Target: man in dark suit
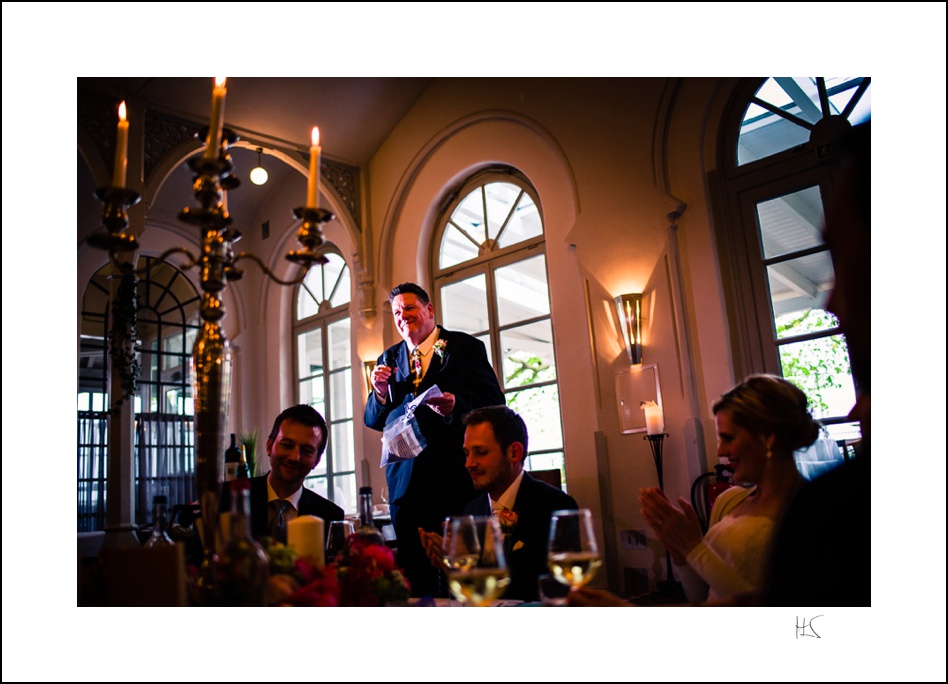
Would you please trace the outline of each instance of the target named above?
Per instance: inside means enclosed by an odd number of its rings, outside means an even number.
[[[505,533],[504,545],[511,581],[503,595],[505,599],[538,600],[538,578],[548,572],[547,553],[551,517],[555,510],[578,509],[577,501],[561,490],[531,477],[524,469],[528,445],[527,429],[521,417],[508,407],[502,405],[476,409],[466,414],[463,420],[465,426],[464,447],[466,466],[478,494],[464,509],[463,514],[497,516]],[[429,559],[435,567],[441,567],[442,537],[438,533],[424,532],[422,536]]]
[[[764,595],[764,605],[782,607],[808,605],[817,606],[871,607],[871,418],[871,126],[867,122],[846,134],[837,145],[842,167],[827,202],[824,235],[834,266],[835,282],[825,307],[836,315],[846,337],[857,398],[849,417],[860,422],[862,440],[856,457],[804,484],[786,511],[774,539],[771,569]]]
[[[324,419],[312,406],[300,404],[283,411],[276,419],[265,444],[272,468],[268,474],[250,479],[251,532],[254,538],[269,536],[285,543],[285,523],[301,515],[315,515],[325,520],[324,533],[328,535],[329,521],[345,519],[344,510],[315,492],[303,487],[303,480],[319,462],[327,444],[328,429]],[[229,510],[230,488],[225,486],[222,498],[222,510]],[[283,508],[283,527],[279,523],[279,508]]]
[[[440,593],[438,572],[430,565],[417,530],[437,531],[446,516],[459,513],[474,494],[472,483],[464,465],[462,415],[477,407],[504,403],[504,397],[481,341],[468,334],[446,330],[434,323],[434,308],[425,290],[412,282],[395,286],[389,296],[396,328],[404,341],[387,349],[379,359],[372,376],[374,391],[368,396],[364,416],[365,426],[381,431],[404,416],[407,404],[436,384],[443,396],[430,399],[414,411],[414,420],[424,440],[424,447],[416,457],[390,463],[385,467],[391,513],[397,539],[398,561],[409,580],[413,596],[436,595]]]

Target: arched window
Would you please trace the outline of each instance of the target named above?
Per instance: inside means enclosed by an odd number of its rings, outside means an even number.
[[[524,418],[529,432],[528,470],[558,469],[565,484],[563,437],[546,263],[542,212],[535,192],[523,176],[509,168],[483,171],[465,183],[444,210],[436,238],[438,246],[434,269],[435,297],[440,320],[447,329],[463,331],[482,339],[506,397],[506,403]]]
[[[867,77],[773,77],[767,79],[756,91],[747,105],[740,126],[739,139],[735,151],[738,165],[748,164],[809,142],[815,130],[832,127],[831,138],[847,127],[838,125],[843,120],[855,126],[871,118],[871,80]]]
[[[719,233],[719,252],[726,277],[726,298],[731,322],[736,374],[742,377],[754,372],[776,373],[792,381],[806,392],[815,416],[827,426],[831,437],[836,440],[859,439],[859,427],[845,418],[856,399],[846,343],[836,318],[824,308],[835,278],[829,252],[823,240],[824,204],[838,176],[836,142],[855,125],[870,126],[870,79],[866,77],[784,78],[754,81],[735,99],[719,170],[711,173],[712,185],[723,187],[724,202],[717,211],[716,224],[728,227]]]
[[[326,419],[330,432],[327,448],[319,464],[305,481],[306,486],[341,506],[348,513],[355,513],[357,503],[355,466],[351,355],[351,333],[348,307],[351,295],[350,272],[344,259],[330,247],[326,254],[328,262],[311,268],[297,292],[294,331],[296,346],[298,397],[300,403],[312,405]]]
[[[166,262],[145,255],[138,260],[138,281],[136,286],[137,326],[136,352],[140,365],[134,402],[135,424],[135,514],[138,521],[150,521],[154,494],[166,494],[170,504],[184,504],[197,498],[194,488],[194,410],[189,378],[188,363],[199,325],[199,297],[194,287],[180,271]],[[84,294],[80,325],[80,356],[78,388],[78,531],[92,531],[104,528],[108,445],[108,336],[112,313],[110,265],[106,265],[92,277]]]

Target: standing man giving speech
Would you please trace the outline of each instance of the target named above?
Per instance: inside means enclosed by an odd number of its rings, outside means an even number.
[[[417,529],[439,532],[445,516],[459,514],[474,494],[471,478],[465,467],[463,415],[474,408],[505,403],[505,398],[487,356],[484,344],[467,333],[449,331],[434,324],[434,308],[425,290],[413,283],[404,283],[395,287],[389,295],[396,328],[404,341],[387,349],[379,359],[372,375],[373,391],[368,397],[364,417],[366,426],[381,431],[404,418],[407,404],[436,384],[442,395],[428,399],[414,411],[414,422],[423,437],[423,448],[417,456],[388,463],[386,473],[392,519],[397,537],[398,561],[409,579],[413,596],[437,595],[439,573],[428,560]]]

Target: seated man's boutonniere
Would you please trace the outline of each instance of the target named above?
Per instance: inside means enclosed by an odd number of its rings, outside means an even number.
[[[438,339],[433,346],[433,350],[443,364],[444,361],[444,356],[446,344],[446,340],[442,339]]]
[[[505,535],[511,533],[516,524],[518,516],[516,512],[508,508],[504,508],[495,513],[502,530]]]

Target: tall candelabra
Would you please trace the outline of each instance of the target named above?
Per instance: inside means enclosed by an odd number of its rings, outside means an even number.
[[[202,564],[202,588],[210,603],[216,590],[218,515],[224,445],[224,435],[229,409],[233,359],[231,346],[220,323],[227,313],[221,301],[228,282],[241,279],[243,272],[236,264],[244,258],[256,262],[268,277],[283,286],[301,283],[312,265],[328,261],[318,250],[323,243],[321,225],[335,218],[329,210],[313,207],[297,207],[293,214],[302,221],[296,234],[302,248],[288,252],[286,258],[300,266],[300,274],[294,280],[281,280],[255,255],[241,252],[235,255],[233,247],[240,237],[225,206],[223,191],[235,190],[240,185],[228,150],[238,138],[233,132],[223,128],[218,155],[195,156],[187,162],[194,174],[193,194],[199,206],[183,208],[178,219],[200,228],[201,253],[195,256],[185,247],[174,247],[160,255],[159,261],[178,253],[188,258],[182,269],[199,268],[202,297],[200,310],[201,326],[192,351],[197,461],[195,478],[201,509],[205,555]],[[138,193],[122,188],[109,187],[97,189],[97,197],[104,203],[102,228],[87,239],[89,244],[109,251],[110,259],[126,274],[135,272],[130,264],[119,259],[119,254],[139,249],[137,239],[128,233],[128,209],[139,200]],[[198,134],[206,140],[208,128]],[[125,340],[130,348],[135,340]]]
[[[665,579],[658,582],[658,588],[652,598],[667,600],[683,598],[681,587],[673,578],[671,557],[669,551],[665,549],[666,561]],[[659,488],[664,492],[663,475],[663,442],[668,433],[661,432],[653,434],[647,434],[644,438],[648,440],[657,472]]]

